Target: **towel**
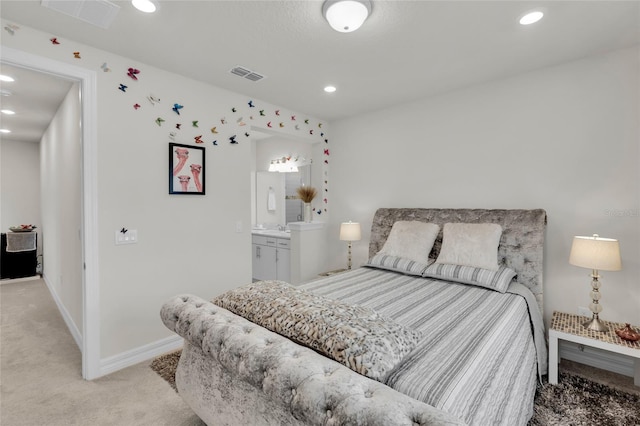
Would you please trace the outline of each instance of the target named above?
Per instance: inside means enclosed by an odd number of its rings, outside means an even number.
[[[267,209],[269,211],[275,211],[276,209],[276,197],[274,189],[270,187],[268,192]]]
[[[36,232],[10,232],[6,234],[7,238],[7,245],[6,252],[18,252],[31,251],[36,250]]]

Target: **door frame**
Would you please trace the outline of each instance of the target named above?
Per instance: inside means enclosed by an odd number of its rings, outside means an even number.
[[[81,196],[82,238],[81,236],[83,269],[82,274],[82,313],[82,375],[84,379],[91,380],[101,376],[100,357],[100,303],[99,280],[98,235],[97,148],[97,76],[95,71],[3,46],[0,62],[78,82],[80,86],[82,156],[81,172],[82,180],[81,186],[82,190]]]

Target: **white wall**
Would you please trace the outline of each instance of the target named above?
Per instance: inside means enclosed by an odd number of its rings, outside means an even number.
[[[75,83],[70,89],[40,141],[40,155],[42,219],[43,276],[54,296],[64,312],[64,316],[79,346],[83,328],[82,249],[81,234],[82,220],[81,209],[82,163],[81,156],[82,144],[80,122],[81,112],[79,84]]]
[[[69,40],[63,40],[64,50],[43,42],[51,36],[22,25],[14,37],[2,37],[1,45],[97,71],[98,124],[97,133],[98,237],[101,332],[100,346],[102,361],[131,353],[172,336],[159,320],[159,310],[164,302],[177,294],[191,293],[210,298],[230,288],[251,282],[251,156],[250,139],[243,134],[254,129],[265,129],[275,110],[280,108],[283,117],[297,116],[306,118],[303,112],[290,110],[196,81]],[[194,136],[202,135],[206,152],[206,195],[168,195],[168,146],[171,132],[177,133],[174,141],[195,146]],[[124,227],[138,231],[138,244],[115,246],[114,233]],[[299,131],[288,123],[279,131],[301,138],[321,140],[320,134],[309,136],[307,125],[301,122]],[[129,66],[141,70],[136,82],[125,74]],[[184,106],[179,116],[170,109],[175,102]],[[161,99],[160,103],[153,105],[146,98],[152,94]],[[227,138],[236,133],[238,144],[232,146]],[[309,126],[317,128],[319,121],[309,116]],[[76,59],[68,52],[81,51],[81,59]],[[120,83],[129,86],[125,93],[118,89]],[[235,232],[238,221],[244,226],[242,232]],[[155,123],[158,116],[166,121],[159,126]],[[248,100],[252,100],[256,108],[249,110]],[[264,117],[255,112],[260,109],[267,111]],[[191,126],[194,119],[199,121],[199,128]],[[103,73],[104,62],[111,71]],[[181,131],[174,128],[177,123],[182,123]],[[210,131],[213,126],[217,127],[217,135]]]
[[[22,224],[35,224],[39,233],[42,223],[40,212],[40,168],[39,147],[38,143],[33,143],[2,138],[0,142],[0,188],[1,192],[0,201],[0,228],[3,232],[7,232],[9,227]],[[39,244],[38,251],[42,250]]]
[[[619,272],[602,272],[603,318],[640,324],[640,210],[639,53],[637,48],[593,57],[478,86],[332,123],[332,207],[330,233],[336,267],[345,263],[346,245],[338,241],[338,222],[349,219],[363,224],[363,241],[354,244],[354,263],[358,265],[366,262],[370,224],[375,210],[380,207],[491,208],[544,208],[548,215],[545,249],[545,319],[549,319],[554,310],[576,312],[577,307],[589,305],[590,271],[569,265],[568,258],[573,236],[595,234],[620,240],[623,270]]]

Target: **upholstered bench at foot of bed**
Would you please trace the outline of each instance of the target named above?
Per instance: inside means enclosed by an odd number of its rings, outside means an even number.
[[[456,417],[400,393],[379,382],[367,378],[338,363],[213,304],[195,296],[176,296],[162,307],[161,316],[165,325],[185,339],[185,345],[176,374],[176,385],[181,396],[208,425],[260,424],[287,425],[464,425]]]

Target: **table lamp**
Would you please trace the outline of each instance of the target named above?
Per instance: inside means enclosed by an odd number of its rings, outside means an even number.
[[[349,221],[341,224],[340,231],[340,241],[348,241],[348,269],[351,270],[352,266],[352,255],[351,250],[353,241],[359,241],[361,238],[361,231],[360,224]]]
[[[599,314],[602,310],[602,306],[598,303],[601,297],[599,289],[600,285],[598,270],[615,271],[621,270],[621,261],[618,240],[606,238],[600,238],[596,233],[592,237],[580,236],[574,237],[569,260],[570,264],[585,268],[592,269],[592,290],[590,294],[592,301],[589,307],[593,314],[592,319],[582,324],[585,328],[605,333],[608,329],[605,325],[599,318]]]

